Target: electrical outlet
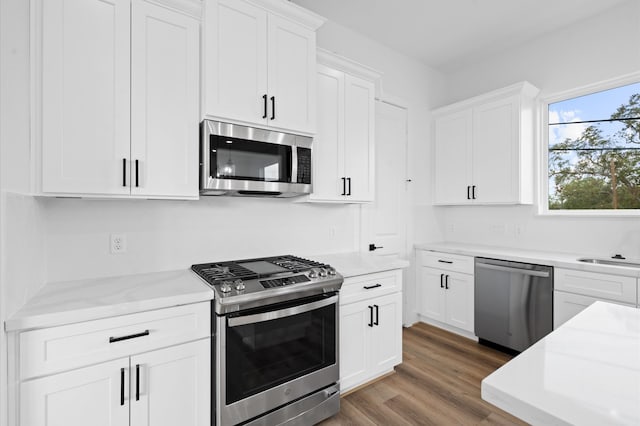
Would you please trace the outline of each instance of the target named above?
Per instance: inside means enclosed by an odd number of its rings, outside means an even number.
[[[125,234],[110,234],[110,250],[111,254],[119,254],[126,253],[127,249],[127,243]]]

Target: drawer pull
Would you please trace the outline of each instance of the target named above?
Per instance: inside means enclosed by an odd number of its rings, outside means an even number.
[[[382,287],[382,285],[378,283],[378,284],[373,285],[369,286],[364,286],[363,288],[368,290],[370,289],[379,288],[377,287]]]
[[[453,264],[453,261],[450,261],[439,259],[438,262],[441,263],[449,264]]]
[[[109,339],[109,343],[113,343],[121,341],[140,337],[147,336],[151,333],[148,329],[143,332],[139,333],[125,336],[117,337],[110,337]]]

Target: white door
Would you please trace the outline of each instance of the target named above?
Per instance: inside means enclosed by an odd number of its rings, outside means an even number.
[[[204,67],[204,100],[203,113],[211,118],[221,118],[227,120],[234,120],[252,124],[264,125],[267,115],[267,11],[242,0],[206,0],[204,16],[204,49],[203,53]]]
[[[375,193],[373,203],[361,206],[362,222],[362,250],[368,251],[370,245],[381,247],[372,252],[377,255],[406,257],[406,232],[408,219],[407,174],[407,110],[403,108],[381,101],[375,101]]]
[[[371,323],[371,313],[369,300],[362,301],[340,306],[340,325],[339,350],[340,362],[339,366],[340,370],[340,378],[341,388],[343,392],[367,379],[369,372],[367,363],[369,358],[368,345],[372,328],[368,325]]]
[[[471,167],[472,114],[471,109],[435,118],[435,132],[434,173],[434,204],[466,204],[471,203]]]
[[[211,339],[205,339],[131,357],[131,426],[210,426],[211,401],[210,360]]]
[[[310,198],[314,200],[340,200],[345,198],[342,194],[343,189],[344,147],[344,73],[340,71],[319,64],[317,68],[317,133],[313,140],[313,165],[312,169],[313,177],[312,181],[313,191]]]
[[[419,271],[416,284],[418,300],[418,311],[421,315],[441,322],[445,322],[445,304],[444,300],[445,296],[444,281],[446,275],[446,271],[425,267],[419,267]]]
[[[182,197],[198,197],[198,163],[199,83],[199,21],[161,6],[141,0],[134,0],[132,6],[132,75],[131,190],[132,195]]]
[[[129,357],[42,378],[23,382],[20,391],[20,426],[129,426]]]
[[[268,18],[268,110],[267,125],[297,132],[315,133],[315,121],[316,101],[315,97],[316,83],[316,35],[314,31],[286,19],[270,14]]]
[[[453,326],[470,332],[474,332],[474,278],[470,275],[447,272],[445,279],[445,292],[446,308],[445,306],[446,315],[445,322]]]
[[[473,184],[475,188],[475,203],[512,203],[518,201],[518,191],[519,185],[518,166],[520,162],[518,149],[519,103],[518,97],[504,99],[474,108],[473,113]]]
[[[401,292],[371,300],[370,302],[374,307],[374,324],[371,342],[371,369],[372,373],[377,373],[389,370],[402,362],[402,320],[401,316],[403,300]]]
[[[129,194],[130,120],[130,0],[43,0],[42,8],[42,191],[50,193],[115,194]]]
[[[345,115],[344,158],[344,175],[347,179],[347,192],[349,201],[373,201],[374,197],[375,155],[375,86],[373,82],[358,78],[347,74],[345,78]]]

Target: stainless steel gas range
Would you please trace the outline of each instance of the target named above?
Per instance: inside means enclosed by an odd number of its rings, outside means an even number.
[[[214,417],[218,426],[243,424],[252,425],[311,425],[331,416],[339,411],[338,323],[338,293],[343,281],[342,276],[329,265],[289,255],[273,257],[192,265],[192,270],[214,288],[212,331],[214,335],[215,348],[212,352],[213,390],[215,397]]]

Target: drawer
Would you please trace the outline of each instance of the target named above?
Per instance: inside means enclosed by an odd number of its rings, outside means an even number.
[[[417,261],[420,266],[424,266],[468,274],[474,274],[474,257],[438,252],[420,250],[417,253]]]
[[[561,291],[554,291],[554,312],[554,329],[556,329],[560,326],[596,301],[602,300],[594,297],[568,293]],[[609,300],[603,300],[609,303],[613,303],[625,306],[635,307],[635,304],[630,304],[618,302],[614,302]]]
[[[629,277],[597,273],[565,269],[557,267],[554,271],[554,289],[574,293],[615,301],[618,301],[630,304],[636,304],[637,296],[637,286],[635,277]]]
[[[127,356],[210,336],[211,325],[210,302],[198,303],[151,311],[25,332],[19,335],[19,353],[21,380],[76,368],[87,365]]]
[[[345,278],[344,282],[340,291],[340,304],[342,305],[371,298],[402,291],[402,270],[393,270],[392,271],[370,274],[353,277]]]

